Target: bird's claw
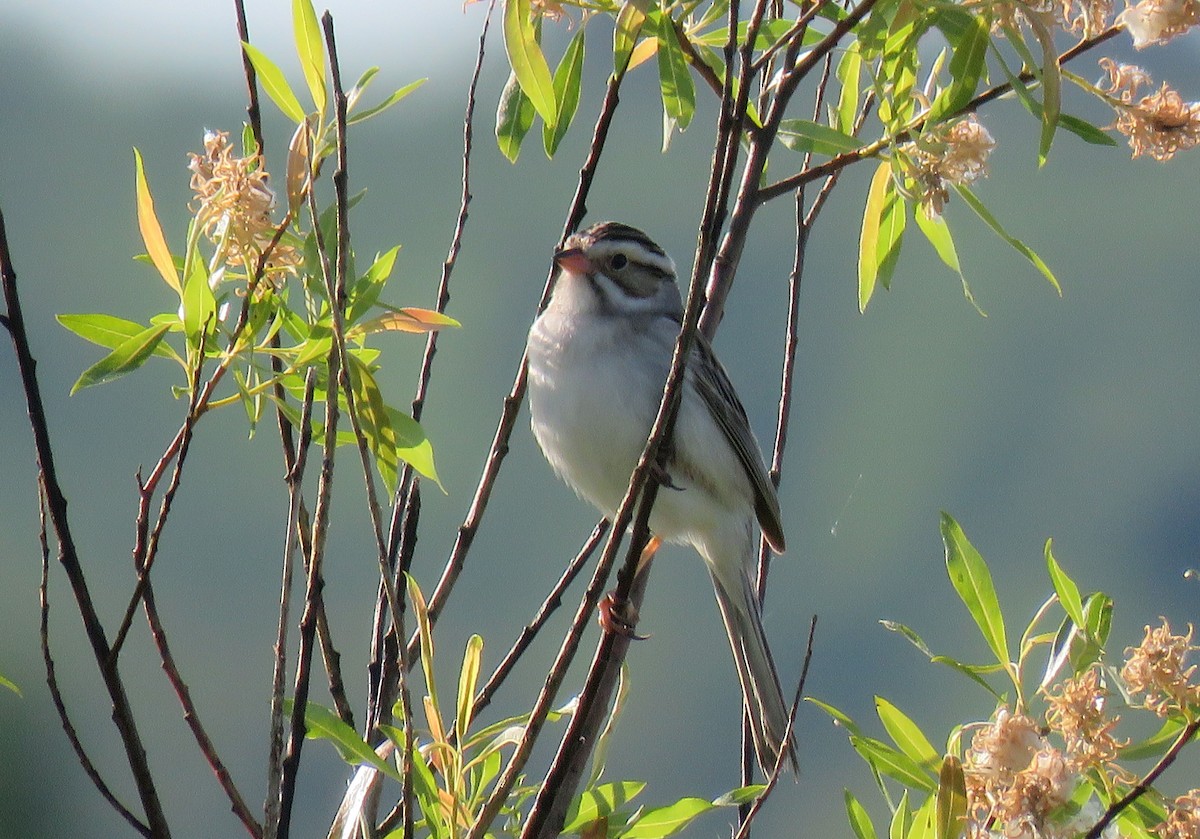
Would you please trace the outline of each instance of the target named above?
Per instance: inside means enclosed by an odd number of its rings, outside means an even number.
[[[614,591],[609,593],[602,599],[598,609],[598,620],[601,627],[606,631],[635,640],[645,640],[651,636],[638,634],[634,631],[638,620],[637,610],[629,603],[618,604]]]
[[[651,464],[650,471],[654,479],[664,488],[681,492],[684,488],[674,483],[666,467],[656,461]]]

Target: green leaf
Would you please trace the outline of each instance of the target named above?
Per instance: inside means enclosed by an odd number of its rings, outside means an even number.
[[[544,121],[551,123],[555,120],[556,104],[553,82],[548,65],[539,45],[536,30],[531,20],[531,0],[504,0],[503,26],[504,40],[510,64],[520,86]]]
[[[985,18],[973,16],[971,24],[954,46],[949,68],[952,82],[942,95],[938,96],[931,109],[927,124],[938,122],[957,112],[972,99],[985,69],[985,60],[991,41],[989,22]]]
[[[961,267],[949,226],[942,215],[930,216],[918,207],[914,212],[914,217],[918,227],[932,246],[941,260],[959,276],[965,297],[982,317],[986,315],[975,299]]]
[[[380,757],[354,730],[329,709],[309,701],[305,707],[306,738],[327,740],[335,746],[344,761],[352,765],[368,764],[395,780],[401,780],[401,776],[394,766]],[[292,700],[285,700],[285,713],[291,714]]]
[[[676,30],[674,22],[669,14],[662,12],[657,15],[659,24],[657,32],[658,45],[657,56],[661,92],[665,113],[678,124],[681,131],[688,127],[695,111],[695,90],[688,63],[679,40],[682,35]]]
[[[1003,618],[990,573],[982,557],[971,544],[958,524],[949,514],[942,512],[941,517],[941,530],[946,552],[946,566],[951,582],[976,623],[1000,665],[1007,665],[1010,661]]]
[[[106,356],[83,372],[70,391],[72,395],[82,389],[91,386],[110,382],[140,367],[150,356],[170,327],[168,323],[145,329],[122,342]]]
[[[0,687],[7,689],[19,697],[24,697],[19,687],[13,682],[0,674]]]
[[[311,0],[293,0],[292,11],[295,45],[302,69],[317,112],[323,116],[327,102],[327,95],[325,83],[326,68],[324,44],[322,38],[322,31],[317,19]]]
[[[1060,113],[1058,123],[1060,127],[1076,135],[1089,144],[1104,146],[1115,147],[1119,145],[1117,140],[1100,128],[1085,120],[1066,113]]]
[[[904,754],[919,764],[932,769],[940,759],[938,753],[916,724],[895,706],[883,697],[876,695],[875,700],[876,711],[888,734]]]
[[[376,460],[377,467],[389,493],[394,490],[397,478],[397,435],[391,424],[389,410],[384,401],[376,380],[367,365],[351,353],[348,357],[351,368],[356,407],[361,428],[368,445]]]
[[[177,292],[181,294],[181,285],[176,268],[156,214],[152,197],[144,171],[143,161],[139,150],[135,147],[136,191],[136,204],[139,229],[150,259],[166,283]]]
[[[720,796],[712,801],[713,805],[719,807],[737,806],[754,801],[766,791],[766,784],[749,784],[751,785],[736,788]]]
[[[1042,63],[1040,77],[1043,89],[1042,106],[1042,126],[1039,144],[1039,166],[1045,165],[1059,121],[1061,102],[1061,70],[1058,63],[1058,55],[1053,32],[1039,16],[1030,16],[1027,20],[1042,48]]]
[[[644,0],[626,0],[617,16],[614,34],[614,72],[618,77],[623,75],[627,68],[630,58],[646,19],[645,5]]]
[[[935,839],[935,809],[936,796],[930,796],[925,801],[914,813],[906,839]]]
[[[1035,252],[1021,241],[1008,234],[997,220],[966,185],[955,185],[955,189],[958,193],[977,215],[1002,239],[1033,264],[1051,284],[1058,294],[1062,296],[1061,287],[1051,270]]]
[[[55,317],[61,325],[89,342],[108,348],[115,348],[128,339],[144,331],[147,328],[135,322],[110,315],[98,313],[94,314],[60,314]],[[182,361],[179,356],[167,343],[158,343],[151,355]]]
[[[289,85],[281,69],[258,48],[247,42],[242,42],[243,49],[251,62],[268,96],[288,118],[297,124],[305,120],[305,112]]]
[[[835,724],[845,728],[852,735],[860,735],[860,729],[853,719],[846,714],[835,707],[829,704],[811,697],[805,697],[805,701],[814,705],[828,714],[833,720]]]
[[[352,287],[350,292],[346,318],[348,338],[360,322],[376,303],[382,290],[393,270],[400,246],[398,245],[378,256],[364,275]]]
[[[533,123],[536,112],[532,103],[519,84],[516,75],[512,72],[501,94],[498,106],[496,122],[496,135],[499,149],[510,162],[515,163],[518,157],[521,145]]]
[[[581,24],[576,34],[569,43],[562,59],[554,75],[554,90],[557,106],[554,120],[545,122],[543,126],[543,142],[547,156],[552,158],[574,118],[580,98],[581,81],[584,57],[584,41],[585,27]]]
[[[930,659],[931,663],[940,664],[947,666],[966,676],[989,692],[998,700],[1002,699],[1001,694],[982,678],[981,674],[995,672],[1004,669],[999,665],[982,666],[965,664],[947,656],[935,655]]]
[[[1084,625],[1089,637],[1102,647],[1107,643],[1111,627],[1113,604],[1112,599],[1103,593],[1098,592],[1088,595],[1084,600],[1083,609]]]
[[[475,692],[480,671],[483,646],[483,638],[476,633],[468,639],[460,672],[457,700],[456,731],[459,744],[464,742],[473,717]]]
[[[967,803],[964,772],[960,760],[953,755],[946,755],[941,766],[936,802],[936,811],[935,834],[936,839],[958,839],[962,836],[965,826]]]
[[[877,835],[869,816],[864,808],[847,787],[844,791],[844,802],[849,823],[857,839],[876,839]]]
[[[713,809],[714,805],[706,799],[688,797],[664,806],[645,810],[628,829],[619,834],[624,839],[661,839],[679,832],[698,816]]]
[[[606,817],[635,798],[647,785],[642,781],[621,781],[601,785],[584,791],[573,801],[568,810],[562,834],[578,833],[585,827],[600,818]]]
[[[396,452],[398,457],[410,465],[421,475],[434,481],[442,491],[446,491],[438,476],[434,460],[434,454],[432,445],[421,426],[409,415],[389,408],[389,418],[396,437]]]
[[[888,835],[889,839],[906,839],[906,834],[912,815],[909,803],[909,790],[905,788],[890,822]]]
[[[352,125],[371,118],[391,107],[425,84],[428,78],[421,78],[406,85],[396,90],[378,104],[357,112],[348,118],[347,124]]]
[[[877,169],[869,189],[860,238],[859,265],[859,300],[860,312],[864,311],[878,283],[888,289],[900,253],[907,214],[906,204],[897,191],[889,163],[883,160]]]
[[[1164,754],[1177,739],[1186,726],[1181,718],[1170,718],[1165,720],[1160,728],[1156,733],[1145,739],[1119,748],[1119,753],[1123,761],[1138,761],[1150,758],[1156,758]]]
[[[852,130],[859,109],[861,67],[863,63],[859,43],[856,39],[848,47],[839,61],[836,74],[841,86],[836,113],[836,129],[845,136]]]
[[[851,735],[850,740],[855,750],[874,768],[881,773],[913,788],[930,793],[935,792],[936,786],[931,773],[924,770],[918,763],[899,751],[880,741],[867,737]]]
[[[189,345],[199,348],[203,346],[205,337],[202,333],[212,329],[217,310],[216,301],[210,285],[207,269],[203,259],[198,254],[194,254],[191,264],[191,269],[185,283],[182,301],[184,332]]]
[[[1050,578],[1060,602],[1067,614],[1076,625],[1082,628],[1085,626],[1083,612],[1083,605],[1078,588],[1072,579],[1064,572],[1055,559],[1052,552],[1052,539],[1047,539],[1044,549],[1044,554]]]
[[[845,152],[855,151],[862,146],[862,142],[856,138],[837,129],[808,120],[800,119],[785,119],[780,122],[778,135],[781,143],[793,151],[814,153],[831,156]]]

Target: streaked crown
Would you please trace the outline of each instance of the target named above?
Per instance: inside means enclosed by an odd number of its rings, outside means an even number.
[[[603,274],[616,283],[627,293],[636,297],[649,297],[658,293],[664,282],[674,284],[676,279],[674,263],[661,247],[639,229],[617,222],[607,221],[595,224],[568,238],[562,253],[577,251],[585,257],[592,270]]]

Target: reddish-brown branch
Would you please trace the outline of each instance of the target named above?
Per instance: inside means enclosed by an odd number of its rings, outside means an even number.
[[[170,837],[170,832],[124,684],[115,662],[110,663],[110,647],[93,601],[79,557],[67,514],[67,501],[58,481],[47,421],[18,293],[16,272],[11,258],[3,216],[0,211],[0,282],[6,307],[3,322],[12,340],[34,440],[36,460],[51,524],[58,546],[58,557],[70,584],[90,646],[112,704],[112,717],[119,734],[144,812],[146,825],[155,837]]]

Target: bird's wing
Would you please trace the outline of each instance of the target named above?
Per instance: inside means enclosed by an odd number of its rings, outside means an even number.
[[[768,542],[777,553],[784,550],[785,542],[778,499],[744,409],[725,370],[715,355],[707,339],[697,333],[694,346],[693,365],[689,365],[697,390],[715,421],[724,433],[751,482],[755,497],[755,512],[762,531]]]

